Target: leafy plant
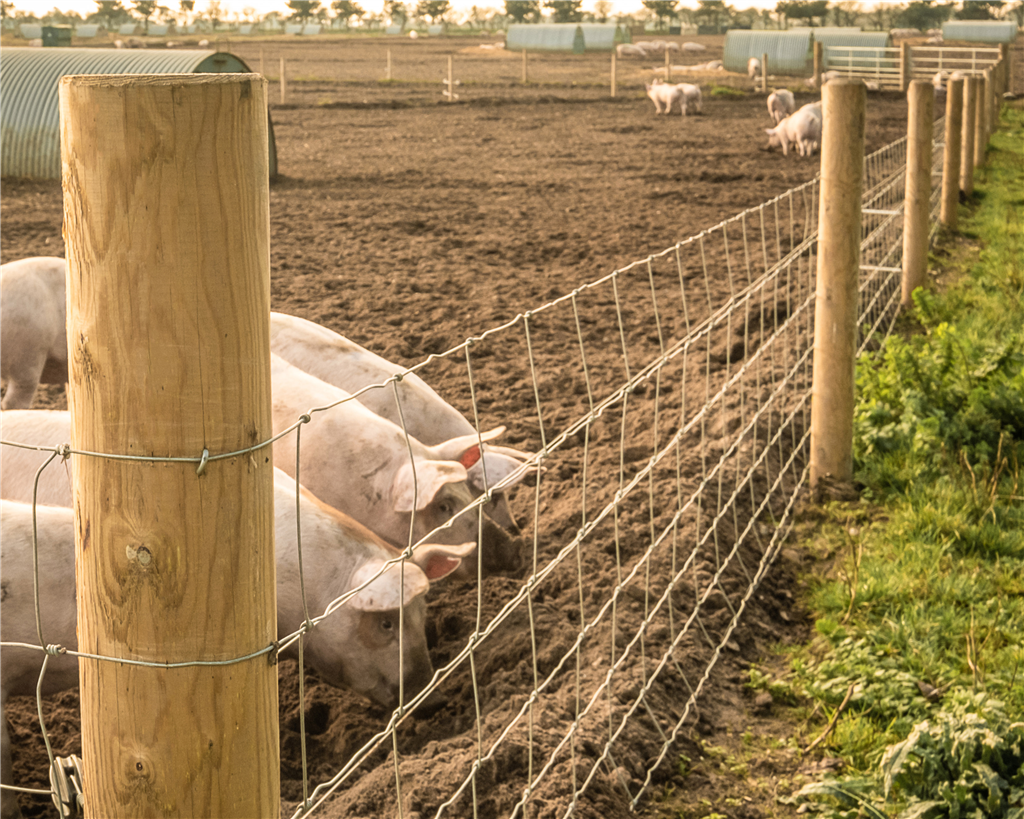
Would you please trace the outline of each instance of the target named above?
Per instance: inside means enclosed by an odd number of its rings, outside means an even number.
[[[1024,815],[1024,722],[1011,723],[1001,702],[978,695],[965,696],[932,719],[917,723],[904,741],[888,746],[881,760],[878,777],[829,778],[806,786],[785,802],[816,801],[824,815],[838,819],[853,816],[883,817],[894,816],[898,819],[983,819],[999,817],[1018,819]]]
[[[1010,723],[1000,702],[977,695],[953,710],[940,712],[935,719],[918,724],[904,741],[888,748],[882,760],[881,769],[886,799],[897,788],[906,796],[907,804],[899,819],[914,819],[918,817],[987,817],[1024,816],[1024,722]]]

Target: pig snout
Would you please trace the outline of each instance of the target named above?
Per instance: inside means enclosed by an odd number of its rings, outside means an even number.
[[[483,519],[481,560],[484,575],[519,571],[523,565],[523,556],[524,542],[517,528],[515,533],[508,532],[485,515]]]

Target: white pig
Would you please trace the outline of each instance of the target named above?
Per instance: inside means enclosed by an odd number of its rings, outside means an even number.
[[[29,408],[39,383],[64,384],[67,380],[66,304],[65,291],[66,264],[64,259],[55,257],[32,257],[0,265],[0,380],[7,385],[0,409]]]
[[[406,434],[401,428],[367,409],[346,392],[311,375],[272,354],[273,420],[275,435],[289,427],[311,408],[337,405],[326,411],[312,413],[310,422],[301,427],[300,481],[327,503],[363,523],[392,544],[405,548],[411,535],[415,543],[439,526],[447,526],[431,537],[436,542],[457,544],[480,539],[484,573],[518,568],[520,542],[476,510],[465,511],[475,498],[466,482],[469,475],[459,459],[479,444],[476,433],[429,446]],[[278,440],[273,447],[275,465],[294,476],[296,435],[291,433]],[[465,558],[461,576],[476,575],[476,553]],[[486,441],[500,434],[500,428],[482,436]]]
[[[349,393],[357,393],[365,388],[384,383],[405,369],[386,360],[322,325],[293,316],[271,312],[271,351],[298,368]],[[369,390],[357,396],[358,401],[376,414],[404,428],[422,443],[433,446],[451,439],[475,434],[475,428],[461,413],[445,401],[416,374],[410,373],[393,385]],[[487,444],[480,453],[479,448],[467,450],[468,457],[462,461],[467,468],[469,487],[478,495],[511,476],[522,467],[527,454],[516,450]],[[527,473],[524,469],[519,476],[510,480],[501,491],[495,492],[485,509],[495,522],[513,532],[518,531],[508,502],[507,491],[523,480]],[[401,402],[401,411],[395,396],[396,388]]]
[[[766,128],[765,131],[769,138],[769,147],[781,145],[783,154],[787,156],[790,144],[796,144],[800,156],[810,156],[814,149],[821,139],[821,117],[812,106],[805,106],[795,113],[783,120],[774,128]]]
[[[680,83],[676,86],[680,91],[680,102],[681,114],[684,116],[688,114],[700,114],[702,111],[702,94],[699,86],[692,84],[684,83]]]
[[[51,410],[9,410],[0,412],[0,440],[51,448],[70,443],[70,416],[67,411]],[[36,471],[52,456],[52,452],[3,445],[0,449],[0,498],[31,503],[33,499],[33,487]],[[40,475],[37,503],[68,507],[72,505],[70,462],[56,457]]]
[[[761,72],[762,68],[760,59],[756,57],[749,57],[747,65],[747,72],[750,79],[756,78]]]
[[[315,626],[304,638],[304,659],[330,684],[349,688],[391,710],[397,705],[401,679],[406,702],[424,688],[434,674],[425,636],[426,594],[431,580],[439,579],[458,567],[461,555],[475,547],[472,543],[460,547],[428,545],[418,547],[402,571],[399,563],[384,566],[400,554],[363,527],[302,490],[297,511],[301,525],[306,599],[311,617],[319,616],[336,598],[370,581],[361,591]],[[44,641],[76,650],[76,625],[74,522],[72,509],[53,506],[37,506],[41,614]],[[35,618],[32,549],[32,508],[30,504],[0,500],[0,544],[4,592],[0,606],[2,641],[38,644]],[[274,484],[278,637],[286,637],[305,622],[297,562],[295,485],[292,479],[275,469]],[[9,734],[3,708],[8,696],[34,694],[43,657],[40,650],[4,646],[0,668],[0,707],[2,782],[13,785]],[[57,654],[49,659],[42,689],[45,696],[76,686],[79,679],[77,658]],[[3,819],[20,816],[15,794],[4,790],[0,812]],[[282,658],[297,655],[296,643],[281,654]],[[399,608],[403,633],[399,642]]]
[[[396,426],[370,412],[354,400],[333,409],[312,414],[310,424],[302,426],[300,480],[326,502],[362,523],[382,538],[403,549],[408,543],[412,509],[413,475],[404,434]],[[476,444],[476,433],[467,439],[457,439],[430,449],[412,438],[416,468],[418,506],[413,537],[415,542],[454,517],[451,527],[440,530],[431,540],[457,545],[482,538],[485,574],[519,568],[521,539],[512,537],[484,515],[482,529],[475,511],[456,516],[475,498],[465,483],[466,469],[451,459]],[[311,407],[328,405],[348,395],[273,356],[274,431],[286,429]],[[53,448],[70,441],[70,414],[65,411],[25,410],[0,412],[0,440]],[[0,497],[31,503],[35,472],[53,453],[4,445],[0,460]],[[65,462],[57,457],[39,476],[38,503],[71,506],[71,466],[78,455]],[[294,476],[295,433],[274,444],[275,464]],[[466,555],[458,575],[469,579],[477,575],[477,554]]]
[[[663,83],[656,79],[653,83],[649,84],[644,83],[647,94],[654,104],[656,109],[656,114],[670,114],[672,110],[681,100],[682,93],[677,85]]]
[[[767,106],[769,114],[776,126],[784,119],[796,110],[795,99],[793,93],[787,89],[776,89],[769,96],[767,100]]]

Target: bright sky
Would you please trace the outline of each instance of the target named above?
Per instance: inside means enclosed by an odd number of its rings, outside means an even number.
[[[84,17],[94,12],[97,6],[94,0],[13,0],[15,9],[41,16],[56,7],[64,11],[76,11]],[[259,17],[274,11],[288,13],[286,0],[220,0],[221,8],[226,11],[225,18],[229,19],[233,13],[240,13],[243,8],[254,8]],[[452,0],[452,5],[456,12],[464,12],[474,5],[481,9],[492,9],[496,11],[504,11],[504,0]],[[630,14],[643,9],[640,0],[611,0],[614,14]],[[728,4],[737,8],[774,8],[777,0],[728,0]],[[383,8],[383,0],[354,0],[369,13],[380,13]],[[867,8],[882,2],[897,4],[898,0],[863,0],[862,5]],[[195,8],[197,12],[205,10],[210,0],[195,0]],[[157,0],[160,4],[175,9],[179,6],[178,0]],[[583,0],[583,11],[592,11],[596,0]],[[696,0],[681,0],[680,5],[684,7],[697,8]],[[406,6],[415,7],[417,0],[406,0]],[[122,0],[123,5],[130,8],[132,0]],[[323,6],[329,7],[331,0],[321,0]]]

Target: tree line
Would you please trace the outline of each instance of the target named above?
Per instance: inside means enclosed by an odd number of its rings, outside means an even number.
[[[695,8],[676,0],[641,0],[645,11],[637,15],[613,15],[612,0],[596,0],[591,11],[583,11],[583,0],[504,0],[504,14],[494,9],[474,6],[461,15],[468,24],[500,28],[508,23],[571,22],[614,22],[627,25],[652,21],[663,27],[675,24],[720,31],[730,28],[787,28],[793,25],[816,26],[860,26],[866,29],[916,28],[923,31],[938,27],[948,19],[1011,19],[1024,26],[1024,0],[962,0],[956,3],[939,0],[912,0],[902,3],[878,2],[869,5],[855,0],[779,0],[773,9],[739,9],[722,0],[698,0]],[[0,0],[0,17],[52,24],[96,23],[110,29],[126,23],[139,22],[148,27],[151,21],[180,23],[202,21],[215,26],[228,21],[228,13],[221,0],[208,0],[203,10],[195,10],[195,0],[180,0],[177,9],[149,0],[96,0],[96,11],[86,16],[54,9],[40,18],[17,10],[13,0]],[[453,22],[455,13],[450,0],[418,0],[413,4],[397,0],[384,0],[382,14],[370,14],[355,0],[287,0],[288,14],[271,13],[261,19],[268,22],[328,22],[333,19],[347,26],[357,23],[370,26],[389,23],[404,25],[416,19],[434,23]],[[260,22],[253,7],[244,7],[234,20],[256,23]]]

